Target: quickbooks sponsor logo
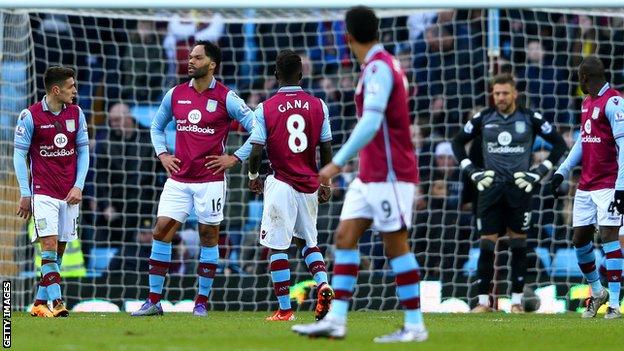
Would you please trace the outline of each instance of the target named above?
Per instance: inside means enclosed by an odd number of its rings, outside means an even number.
[[[193,132],[207,134],[214,134],[215,130],[211,128],[207,127],[208,128],[202,128],[194,124],[192,125],[185,125],[177,124],[176,129],[177,131],[184,132]]]
[[[584,143],[601,143],[601,139],[600,137],[592,136],[585,136],[580,140]]]
[[[487,149],[489,154],[490,153],[497,154],[520,153],[524,153],[525,151],[525,147],[523,146],[500,146],[499,147],[497,143],[488,143]]]
[[[74,155],[75,151],[73,148],[69,150],[64,149],[58,150],[51,152],[44,150],[40,150],[40,155],[44,157],[54,157],[69,156]]]

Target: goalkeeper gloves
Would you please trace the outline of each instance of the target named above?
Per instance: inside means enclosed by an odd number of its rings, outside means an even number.
[[[489,187],[493,183],[495,172],[492,170],[485,170],[474,166],[470,160],[464,159],[461,163],[462,168],[467,172],[470,178],[480,192]]]
[[[559,186],[563,183],[564,179],[563,175],[559,174],[560,173],[555,173],[552,177],[550,181],[550,186],[552,194],[555,199],[557,199],[559,195]]]
[[[524,190],[527,193],[531,193],[534,187],[549,171],[552,167],[552,163],[548,160],[546,160],[538,166],[533,168],[528,171],[522,172],[514,172],[515,183],[519,188]]]

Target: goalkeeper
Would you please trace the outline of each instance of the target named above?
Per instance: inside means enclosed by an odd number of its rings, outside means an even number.
[[[513,77],[508,74],[494,76],[492,83],[492,91],[495,107],[486,109],[474,115],[454,138],[452,144],[454,153],[462,168],[479,190],[477,212],[477,229],[480,236],[480,253],[477,272],[478,305],[471,311],[476,312],[486,312],[494,310],[490,307],[489,296],[490,286],[494,271],[495,243],[499,233],[508,233],[511,252],[512,313],[523,313],[521,300],[526,270],[526,232],[529,228],[531,217],[530,210],[532,193],[540,181],[567,150],[564,140],[549,122],[544,120],[541,114],[516,106],[517,91]],[[549,157],[536,167],[531,168],[532,148],[536,135],[539,135],[552,145]],[[484,169],[476,167],[466,154],[465,144],[481,135]]]

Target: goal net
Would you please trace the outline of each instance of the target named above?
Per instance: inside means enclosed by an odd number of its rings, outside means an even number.
[[[219,79],[236,91],[252,109],[275,91],[274,60],[279,51],[290,47],[302,55],[304,66],[303,88],[324,99],[329,108],[335,151],[346,141],[356,121],[353,97],[359,69],[345,44],[343,11],[309,10],[203,10],[181,11],[157,10],[0,10],[0,169],[1,193],[0,274],[13,280],[19,309],[32,302],[38,274],[37,249],[28,244],[31,229],[14,216],[19,194],[12,168],[12,133],[19,110],[44,97],[42,78],[45,68],[58,63],[77,69],[78,100],[88,119],[92,155],[79,224],[80,241],[69,246],[63,262],[64,292],[70,307],[129,310],[148,294],[147,275],[151,236],[159,195],[167,176],[154,155],[149,139],[149,125],[164,92],[185,79],[187,54],[194,40],[205,39],[218,43],[224,53]],[[382,44],[399,59],[410,83],[409,102],[412,120],[412,140],[417,150],[421,177],[409,242],[421,266],[423,308],[427,311],[464,311],[475,302],[476,290],[474,282],[479,251],[470,202],[474,195],[461,177],[448,142],[474,112],[488,104],[488,78],[495,72],[510,71],[517,77],[521,104],[540,112],[558,127],[570,147],[577,134],[581,98],[575,70],[583,57],[594,53],[602,59],[616,89],[624,85],[624,18],[620,10],[603,12],[536,9],[500,10],[499,27],[500,56],[492,56],[487,10],[401,10],[380,10]],[[246,165],[229,170],[229,186],[219,246],[220,262],[211,297],[212,308],[232,310],[267,310],[276,306],[267,269],[267,251],[257,244],[262,200],[246,189]],[[541,186],[533,200],[529,244],[527,286],[538,290],[544,311],[553,312],[575,307],[586,292],[571,244],[571,196],[554,201],[547,187]],[[353,305],[357,309],[398,309],[392,274],[384,257],[381,237],[370,231],[361,238],[362,263]],[[187,310],[197,285],[196,268],[199,250],[196,218],[191,217],[174,239],[173,264],[163,292],[169,310]],[[334,182],[332,202],[319,206],[319,245],[332,270],[333,238],[346,188],[357,172],[356,160]],[[310,278],[301,256],[292,248],[292,295],[304,310],[311,307]],[[492,294],[501,298],[510,295],[508,242],[502,239],[497,246],[496,271]],[[226,145],[230,153],[245,140],[246,134],[235,125]],[[535,145],[534,163],[538,163],[546,156],[550,146],[538,140]],[[174,129],[167,129],[168,144],[173,145]],[[568,187],[572,194],[577,179],[575,175]]]

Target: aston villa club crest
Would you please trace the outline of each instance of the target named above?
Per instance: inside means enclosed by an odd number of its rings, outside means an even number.
[[[594,107],[592,112],[591,117],[593,119],[597,119],[599,116],[600,112],[600,108],[598,107]]]
[[[215,112],[217,108],[217,101],[215,100],[210,99],[207,101],[206,110],[209,112]]]
[[[66,120],[66,128],[67,132],[75,132],[76,128],[75,121],[73,120]]]

